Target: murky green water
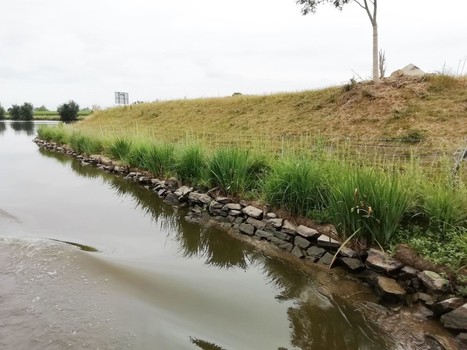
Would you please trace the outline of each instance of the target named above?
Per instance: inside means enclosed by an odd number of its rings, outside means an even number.
[[[184,218],[186,213],[166,205],[150,192],[115,176],[79,164],[68,157],[38,149],[32,141],[38,123],[0,122],[0,349],[328,349],[430,349],[424,334],[447,335],[434,325],[405,316],[392,314],[373,303],[375,299],[369,290],[340,274],[321,268],[306,268],[281,253],[244,242],[212,226],[189,223]]]

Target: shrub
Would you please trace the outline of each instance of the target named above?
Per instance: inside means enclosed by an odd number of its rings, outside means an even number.
[[[119,138],[112,140],[108,149],[112,157],[118,160],[125,160],[127,157],[131,150],[132,145],[132,141],[130,139],[122,138]]]
[[[58,112],[62,121],[66,123],[69,123],[77,120],[79,110],[79,106],[78,104],[71,100],[67,103],[65,103],[61,105],[57,108],[57,112]]]
[[[226,193],[234,195],[243,193],[250,190],[257,189],[261,178],[268,166],[264,160],[251,156],[248,151],[235,148],[224,148],[216,151],[208,163],[209,175],[209,180],[212,186],[217,186]]]
[[[175,165],[175,171],[179,179],[183,182],[188,182],[194,184],[198,184],[202,181],[205,176],[204,171],[206,168],[206,158],[204,154],[204,150],[198,145],[191,145],[183,149],[178,157],[177,157]]]
[[[174,146],[171,144],[162,144],[158,145],[154,144],[150,145],[142,155],[143,167],[151,172],[155,176],[160,176],[169,174],[174,167]]]
[[[34,113],[34,108],[32,104],[30,103],[24,103],[20,108],[20,119],[28,121],[33,119]]]
[[[270,204],[279,207],[284,208],[295,214],[302,215],[306,215],[313,211],[320,211],[324,209],[325,203],[324,195],[326,191],[325,177],[315,164],[311,162],[299,161],[282,161],[275,164],[266,179],[263,187],[266,197]]]
[[[20,120],[21,118],[21,107],[17,105],[13,104],[11,108],[9,108],[10,119],[13,120]]]

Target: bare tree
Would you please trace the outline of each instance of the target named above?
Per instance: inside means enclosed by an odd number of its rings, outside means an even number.
[[[381,50],[379,52],[379,67],[380,79],[382,79],[385,77],[386,69],[386,60],[385,51]]]
[[[373,61],[372,73],[373,81],[379,81],[378,58],[378,35],[377,12],[377,0],[297,0],[296,3],[303,6],[301,11],[303,15],[307,15],[309,13],[315,13],[317,6],[323,3],[331,3],[335,7],[340,10],[342,10],[343,6],[351,2],[355,3],[363,9],[365,10],[370,20],[372,27],[373,35],[373,39],[372,43],[373,47],[372,52],[372,63]]]

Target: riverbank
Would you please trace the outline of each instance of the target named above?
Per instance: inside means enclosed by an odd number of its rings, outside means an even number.
[[[347,247],[331,237],[335,232],[331,229],[323,233],[323,227],[318,230],[283,219],[266,207],[259,208],[245,201],[217,195],[212,191],[205,193],[195,191],[192,187],[182,186],[175,180],[160,180],[153,177],[148,172],[138,171],[131,171],[130,167],[119,164],[100,156],[87,157],[65,146],[54,143],[37,140],[39,146],[73,156],[80,160],[82,165],[94,165],[105,171],[119,174],[131,181],[137,182],[164,199],[169,204],[180,207],[190,205],[190,213],[186,220],[200,221],[204,215],[209,214],[225,229],[232,230],[256,240],[264,240],[308,263],[316,263],[324,265],[339,265],[374,287],[383,302],[401,302],[409,304],[422,303],[427,307],[423,311],[428,318],[441,318],[442,324],[457,333],[459,342],[465,341],[465,310],[467,306],[462,298],[449,296],[453,284],[435,272],[426,270],[422,271],[401,262],[377,250],[356,251]]]

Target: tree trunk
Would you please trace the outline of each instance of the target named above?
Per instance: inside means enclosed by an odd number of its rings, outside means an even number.
[[[375,82],[379,81],[378,57],[379,52],[378,47],[378,28],[376,20],[372,20],[373,36],[373,52],[372,50],[373,56],[373,71],[372,69],[373,81]]]

